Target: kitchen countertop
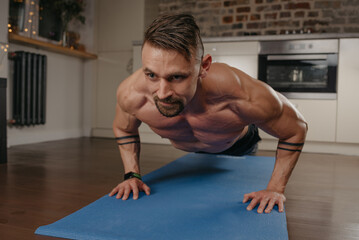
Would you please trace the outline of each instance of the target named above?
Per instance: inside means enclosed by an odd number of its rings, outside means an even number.
[[[359,38],[359,33],[324,33],[320,34],[294,34],[272,35],[261,35],[249,36],[227,37],[213,37],[205,38],[207,37],[202,38],[203,43],[220,42],[228,42],[251,41],[269,41],[292,40],[298,40],[321,39],[331,39],[354,38]],[[142,45],[142,41],[133,41],[133,45]]]
[[[354,38],[359,38],[359,33],[335,33],[331,34],[294,34],[272,35],[263,35],[249,36],[227,37],[218,37],[206,38],[202,38],[203,43],[218,42],[226,42],[249,41],[269,41],[292,40],[298,40],[321,39],[331,39]]]

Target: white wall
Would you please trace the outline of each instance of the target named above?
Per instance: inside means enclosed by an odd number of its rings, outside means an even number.
[[[132,68],[132,42],[142,40],[144,31],[145,0],[120,1],[114,0],[102,0],[98,2],[97,10],[98,12],[97,20],[98,19],[98,73],[95,87],[96,103],[96,109],[94,125],[92,136],[113,137],[112,124],[115,115],[116,93],[118,85],[131,74]]]
[[[85,136],[89,136],[92,128],[92,121],[94,98],[92,90],[96,77],[96,61],[92,60],[85,60],[75,57],[46,51],[11,43],[10,46],[10,51],[22,50],[46,55],[48,67],[47,72],[47,82],[46,125],[17,128],[18,127],[8,127],[8,146],[55,140]],[[96,0],[87,0],[87,5],[85,13],[86,19],[86,25],[75,25],[75,29],[81,33],[82,38],[81,42],[84,43],[89,51],[96,53],[96,41],[94,37],[96,30],[95,10],[97,2]],[[8,90],[8,101],[7,105],[8,111],[8,119],[11,119],[11,73],[6,74],[10,80]],[[7,24],[7,17],[5,22],[0,22],[1,25]]]
[[[94,125],[95,116],[96,112],[94,107],[96,102],[95,86],[97,78],[97,60],[88,60],[84,62],[84,66],[83,99],[83,115],[82,119],[83,125],[83,136],[91,137],[92,129]],[[84,26],[78,27],[81,37],[80,42],[86,45],[86,51],[93,53],[97,53],[97,34],[98,30],[97,25],[97,16],[98,2],[100,1],[94,0],[87,0],[86,3],[85,15],[86,17],[86,22]]]
[[[9,1],[0,0],[0,44],[5,45],[6,45],[7,41],[7,33],[8,13],[8,5]],[[8,73],[7,69],[8,63],[6,53],[0,49],[0,77],[7,78]]]
[[[81,59],[60,54],[35,49],[15,44],[10,44],[10,51],[22,50],[47,55],[47,68],[46,111],[46,124],[37,126],[25,127],[8,127],[8,144],[9,146],[61,139],[79,137],[83,135],[82,123],[83,105],[83,73],[84,65]],[[11,97],[12,81],[9,80],[8,93],[8,119],[11,118],[11,108],[12,104]],[[12,62],[8,65],[12,66]],[[13,78],[9,76],[10,80]]]

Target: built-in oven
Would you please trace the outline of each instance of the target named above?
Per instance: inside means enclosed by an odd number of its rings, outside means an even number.
[[[326,40],[304,40],[282,41],[265,41],[260,43],[260,50],[258,68],[258,78],[268,84],[274,89],[284,94],[289,98],[305,98],[336,99],[337,85],[338,45],[338,39],[328,39]]]

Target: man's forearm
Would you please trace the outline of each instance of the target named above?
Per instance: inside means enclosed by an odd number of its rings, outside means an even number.
[[[276,160],[273,172],[270,180],[268,184],[267,189],[273,190],[277,192],[284,193],[285,188],[293,170],[297,162],[300,155],[300,152],[292,152],[278,148],[277,151],[276,156]]]
[[[268,184],[267,189],[274,190],[281,193],[284,193],[285,188],[293,170],[298,160],[304,145],[305,138],[305,134],[306,130],[303,129],[304,134],[299,134],[291,138],[279,140],[276,153],[276,160],[272,176]]]
[[[119,147],[120,152],[124,167],[124,169],[125,173],[129,172],[133,172],[140,173],[139,161],[140,151],[140,139],[138,133],[136,134],[130,134],[132,135],[126,134],[116,134],[116,140]]]

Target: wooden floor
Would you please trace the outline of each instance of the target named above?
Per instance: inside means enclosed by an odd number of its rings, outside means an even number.
[[[8,152],[8,164],[0,165],[0,240],[54,239],[33,235],[36,228],[42,225],[49,224],[79,209],[108,193],[123,178],[123,170],[116,144],[113,140],[96,138],[81,138],[12,147]],[[327,240],[336,239],[359,239],[359,157],[321,154],[311,154],[303,153],[288,184],[286,192],[286,210],[289,236],[290,240],[315,239]],[[150,172],[181,156],[186,153],[165,145],[157,145],[143,144],[141,156],[141,166],[143,174]],[[259,151],[256,155],[267,156],[273,156],[274,152]]]

